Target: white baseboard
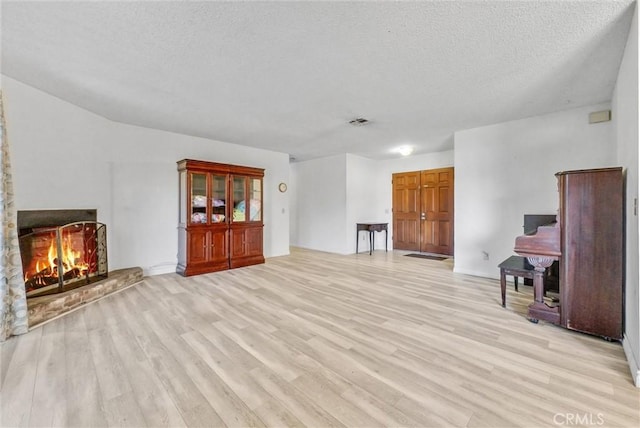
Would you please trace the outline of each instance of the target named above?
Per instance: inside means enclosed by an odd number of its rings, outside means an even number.
[[[167,263],[165,264],[157,265],[145,268],[143,268],[143,272],[144,276],[151,276],[170,273],[175,273],[177,265],[174,263]]]
[[[623,349],[629,365],[630,370],[634,383],[636,387],[640,388],[640,366],[634,355],[633,351],[630,347],[626,334],[625,334],[622,341]]]

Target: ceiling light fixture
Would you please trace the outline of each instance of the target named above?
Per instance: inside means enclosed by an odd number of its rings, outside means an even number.
[[[403,156],[409,156],[413,151],[414,150],[412,146],[407,145],[403,145],[396,148],[392,150],[392,152],[401,154]]]

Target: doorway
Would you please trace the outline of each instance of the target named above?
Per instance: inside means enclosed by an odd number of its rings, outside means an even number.
[[[454,167],[410,172],[392,174],[393,198],[393,248],[397,249],[449,255],[453,255],[454,201]]]

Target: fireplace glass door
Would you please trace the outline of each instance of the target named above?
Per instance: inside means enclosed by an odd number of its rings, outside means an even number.
[[[60,227],[50,228],[37,228],[31,233],[19,237],[26,292],[28,297],[61,292],[87,284],[107,276],[106,225],[96,222],[75,222]]]

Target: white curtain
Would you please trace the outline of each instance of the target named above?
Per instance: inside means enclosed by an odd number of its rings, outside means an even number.
[[[13,185],[10,164],[9,147],[6,136],[6,127],[4,114],[2,93],[0,90],[0,138],[1,142],[0,159],[1,174],[0,179],[0,220],[2,224],[0,228],[0,341],[4,341],[12,335],[25,334],[28,330],[28,313],[18,238],[16,213],[13,194]]]

